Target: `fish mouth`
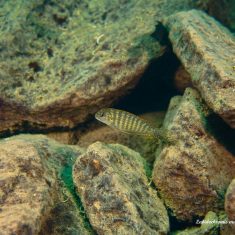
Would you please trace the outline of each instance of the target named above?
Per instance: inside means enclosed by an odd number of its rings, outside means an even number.
[[[100,110],[101,111],[99,111],[95,114],[95,118],[100,121],[103,122],[104,112]]]
[[[99,119],[99,113],[97,113],[99,112],[95,113],[95,117],[98,121]]]

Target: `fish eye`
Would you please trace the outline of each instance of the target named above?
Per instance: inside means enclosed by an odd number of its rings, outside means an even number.
[[[102,110],[100,113],[99,111],[99,116],[102,117],[104,117],[105,114]]]

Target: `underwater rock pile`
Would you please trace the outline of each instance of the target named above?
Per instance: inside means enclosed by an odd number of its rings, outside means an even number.
[[[164,126],[175,134],[177,140],[175,144],[167,146],[163,146],[158,152],[153,171],[153,181],[157,187],[162,198],[164,198],[165,203],[171,210],[172,215],[179,220],[186,221],[191,221],[196,217],[202,217],[210,210],[215,212],[223,208],[223,196],[230,182],[235,176],[235,157],[228,151],[206,130],[208,110],[196,90],[187,87],[183,97],[174,97],[171,101],[169,108],[164,121]]]
[[[169,37],[172,43],[174,52],[177,54],[186,70],[190,73],[193,85],[198,89],[210,108],[212,108],[214,112],[219,114],[231,127],[235,128],[235,79],[234,66],[235,44],[235,38],[232,33],[213,19],[201,11],[192,10],[187,12],[181,12],[171,16],[166,21],[166,25],[169,29]]]
[[[187,235],[231,235],[235,234],[235,102],[235,38],[233,33],[234,25],[232,9],[235,5],[232,1],[190,0],[115,0],[111,1],[87,0],[78,1],[46,0],[19,1],[8,0],[0,2],[0,186],[0,235],[14,234],[67,235],[119,234],[124,235],[164,235],[168,234]],[[119,132],[94,120],[94,113],[104,107],[114,106],[131,108],[140,106],[137,113],[147,110],[141,117],[157,128],[165,128],[173,141],[166,142]],[[146,102],[142,108],[140,100],[152,94],[148,89],[156,89],[156,96],[150,97],[158,105],[164,98],[157,95],[164,93],[165,87],[169,88],[169,106],[157,110],[157,105],[148,110]],[[143,92],[138,88],[153,78],[154,82],[147,86],[147,91]],[[127,100],[135,91],[137,99],[134,104]],[[222,14],[217,11],[223,8],[227,10]],[[31,134],[40,132],[46,135]]]
[[[157,22],[165,17],[181,10],[191,9],[195,5],[193,0],[142,1],[112,1],[112,5],[107,1],[94,1],[84,0],[80,3],[72,0],[64,2],[60,0],[54,1],[22,1],[7,0],[1,3],[0,16],[1,31],[0,42],[1,53],[0,62],[0,97],[1,117],[0,132],[17,130],[30,128],[45,129],[57,127],[66,128],[71,128],[85,121],[102,107],[108,106],[133,88],[151,61],[164,53],[165,45],[162,44],[161,32],[156,29]]]
[[[1,29],[0,46],[1,50],[0,67],[0,95],[1,117],[0,131],[15,130],[23,129],[25,125],[41,129],[56,127],[72,127],[79,123],[83,122],[102,107],[110,105],[121,96],[127,93],[137,82],[151,60],[162,54],[164,48],[154,34],[157,17],[157,11],[158,1],[139,1],[137,5],[132,2],[124,2],[120,5],[119,1],[112,1],[112,3],[95,1],[84,1],[80,4],[73,0],[66,3],[62,1],[16,1],[11,0],[2,5],[1,14]],[[14,6],[15,11],[10,9]]]

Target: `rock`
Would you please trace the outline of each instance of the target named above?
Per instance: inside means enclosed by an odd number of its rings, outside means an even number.
[[[62,144],[68,144],[70,145],[76,143],[76,137],[74,131],[64,131],[60,132],[50,132],[45,135],[48,136],[48,137],[53,139]]]
[[[209,210],[217,212],[219,209],[223,209],[223,200],[225,192],[230,182],[235,177],[235,158],[231,153],[208,132],[209,122],[207,117],[208,113],[208,107],[204,104],[197,91],[191,88],[187,88],[183,97],[176,97],[172,99],[164,122],[164,126],[171,131],[176,141],[170,145],[163,145],[158,151],[153,172],[153,181],[158,189],[161,196],[164,200],[166,205],[170,210],[172,216],[181,221],[193,221],[194,218],[205,216]]]
[[[180,91],[182,94],[187,87],[192,87],[192,85],[191,78],[189,74],[183,67],[184,66],[180,66],[176,72],[174,78],[174,82],[175,86],[179,92]]]
[[[165,22],[165,24],[169,30],[169,36],[173,46],[174,51],[181,61],[186,70],[188,71],[191,76],[193,85],[198,89],[208,105],[214,112],[218,114],[233,128],[235,128],[235,84],[234,80],[235,74],[234,65],[235,43],[235,38],[230,32],[211,17],[200,11],[194,10],[177,13],[169,17]]]
[[[219,233],[219,226],[217,214],[211,211],[207,213],[200,227],[198,227],[188,228],[182,231],[180,231],[172,232],[171,235],[218,235]]]
[[[42,135],[20,135],[15,137],[5,139],[0,141],[0,202],[1,206],[0,213],[0,230],[1,235],[14,234],[58,234],[54,229],[57,225],[57,231],[63,230],[65,234],[71,234],[72,229],[84,234],[90,234],[88,230],[84,227],[82,216],[78,212],[78,207],[68,191],[66,192],[67,183],[68,179],[59,176],[70,166],[81,153],[80,147],[76,147],[61,145],[49,139]],[[50,233],[45,229],[51,220],[50,227]],[[52,217],[53,211],[57,210],[57,213]],[[67,203],[64,202],[64,196],[67,200]],[[52,221],[57,221],[57,224],[53,224]],[[59,205],[62,210],[58,210]],[[69,223],[65,219],[69,219]],[[59,223],[60,230],[58,228]]]
[[[142,138],[137,135],[130,135],[119,131],[109,127],[110,126],[99,126],[92,130],[88,129],[88,131],[83,134],[79,133],[77,137],[78,140],[77,145],[83,147],[87,147],[94,142],[99,141],[109,144],[110,143],[118,143],[126,146],[140,153],[142,157],[146,159],[149,163],[153,163],[155,159],[155,153],[158,146],[158,143],[154,140],[146,138]],[[147,113],[140,116],[142,118],[146,120],[154,126],[159,127],[161,126],[164,118],[165,114],[164,112],[155,112],[153,113]]]
[[[164,17],[177,11],[191,9],[194,5],[194,0],[170,0],[164,1],[140,0],[136,5],[136,1],[114,0],[111,5],[108,1],[92,1],[86,0],[79,2],[74,0],[66,1],[57,0],[51,1],[39,1],[9,0],[1,3],[0,18],[1,29],[0,44],[1,53],[0,62],[0,132],[30,129],[45,129],[57,127],[71,128],[85,121],[100,108],[111,105],[116,100],[134,87],[152,59],[158,58],[163,52],[164,47],[160,44],[162,32],[155,31],[156,23]]]
[[[169,228],[169,224],[167,212],[162,202],[158,197],[156,192],[148,185],[148,180],[145,173],[148,172],[146,163],[142,157],[136,152],[124,146],[117,144],[104,144],[100,142],[96,142],[88,147],[87,152],[82,155],[76,162],[74,166],[73,173],[74,182],[92,226],[98,234],[120,234],[124,235],[135,234],[167,234]]]
[[[233,221],[233,224],[230,224],[231,228],[235,231],[235,179],[233,179],[228,188],[226,193],[225,200],[225,210],[227,214],[228,218],[229,221]]]

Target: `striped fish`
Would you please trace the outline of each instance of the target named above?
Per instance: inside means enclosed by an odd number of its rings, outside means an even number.
[[[95,115],[96,119],[108,125],[109,126],[119,130],[125,133],[139,135],[145,136],[150,138],[154,138],[163,142],[172,142],[172,138],[169,134],[169,132],[163,129],[160,129],[153,127],[143,119],[142,119],[135,115],[131,113],[121,110],[110,108],[105,108],[98,111]]]

